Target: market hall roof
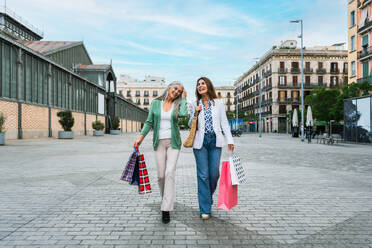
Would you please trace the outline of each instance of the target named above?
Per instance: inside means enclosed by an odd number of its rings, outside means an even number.
[[[75,69],[80,70],[99,70],[106,71],[110,69],[111,69],[111,65],[109,64],[92,64],[88,65],[80,64],[75,67]]]
[[[47,55],[63,50],[80,45],[83,45],[83,42],[79,41],[80,42],[66,41],[23,41],[23,44],[37,52],[38,52],[44,55]]]

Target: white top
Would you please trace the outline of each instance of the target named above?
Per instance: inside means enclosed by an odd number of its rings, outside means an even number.
[[[163,109],[162,103],[161,105],[161,116],[160,121],[159,136],[159,140],[162,139],[171,139],[171,116],[173,108],[173,103],[171,109],[167,112],[166,113]]]
[[[234,144],[226,114],[225,106],[223,102],[219,99],[214,99],[214,103],[210,106],[211,108],[213,125],[213,129],[216,135],[216,147],[222,147],[226,144]],[[205,127],[204,110],[201,110],[198,116],[198,128],[194,139],[193,148],[197,149],[201,149],[203,144]],[[191,116],[194,116],[195,108],[196,106],[196,102],[194,102],[191,108]],[[189,125],[190,127],[193,119],[194,118],[190,118]],[[199,105],[200,107],[202,103],[200,101]]]

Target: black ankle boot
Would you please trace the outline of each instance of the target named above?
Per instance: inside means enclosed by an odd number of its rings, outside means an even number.
[[[165,225],[166,224],[170,222],[170,216],[169,211],[162,211],[162,221]]]

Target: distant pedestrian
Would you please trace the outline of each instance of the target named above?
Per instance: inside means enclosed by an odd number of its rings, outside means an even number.
[[[174,82],[169,85],[162,95],[157,98],[152,102],[148,116],[139,137],[134,143],[134,147],[139,147],[143,140],[152,127],[153,129],[153,145],[155,153],[157,168],[158,181],[161,197],[162,222],[166,224],[170,222],[170,211],[174,210],[175,190],[175,175],[176,165],[181,147],[181,141],[178,123],[178,117],[185,117],[188,113],[186,97],[187,95],[186,91],[180,82]]]
[[[225,140],[227,141],[228,149],[232,151],[234,150],[234,144],[226,114],[225,106],[223,102],[217,98],[215,89],[210,79],[206,77],[202,77],[197,80],[197,82],[195,94],[197,99],[191,109],[191,117],[189,123],[190,126],[193,118],[198,118],[198,129],[197,129],[193,145],[193,152],[195,157],[197,170],[198,195],[200,215],[203,220],[209,219],[211,214],[211,209],[213,202],[213,195],[216,189],[219,176],[219,169],[222,147],[226,144]]]

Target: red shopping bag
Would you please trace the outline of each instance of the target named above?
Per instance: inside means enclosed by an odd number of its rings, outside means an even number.
[[[229,210],[235,206],[237,205],[238,199],[238,185],[232,185],[231,178],[230,169],[230,165],[228,161],[224,161],[222,164],[222,167],[220,181],[219,186],[218,199],[217,208],[220,209]]]
[[[139,194],[147,194],[152,192],[147,169],[143,154],[139,154],[138,156],[139,172]]]

